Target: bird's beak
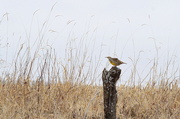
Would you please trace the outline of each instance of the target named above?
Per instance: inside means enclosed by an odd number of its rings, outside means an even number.
[[[122,64],[126,64],[128,63],[122,62]]]

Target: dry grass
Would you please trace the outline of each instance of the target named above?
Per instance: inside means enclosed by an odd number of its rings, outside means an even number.
[[[10,118],[18,119],[23,118],[33,119],[37,118],[42,119],[56,118],[54,119],[73,119],[71,118],[80,119],[86,118],[91,119],[99,119],[103,118],[103,106],[102,87],[81,84],[75,85],[67,82],[62,84],[63,83],[54,83],[46,84],[43,81],[39,82],[38,81],[33,83],[27,79],[23,82],[19,82],[15,83],[11,80],[9,80],[5,83],[0,82],[0,118],[5,119],[12,119]],[[177,85],[173,85],[171,89],[167,87],[163,88],[159,88],[147,87],[143,88],[135,87],[122,86],[118,88],[117,118],[134,118],[138,119],[142,118],[146,118],[153,119],[151,118],[166,119],[177,119],[180,115],[180,90]]]
[[[96,76],[92,77],[92,71],[91,67],[89,67],[90,70],[83,68],[86,63],[87,56],[85,53],[81,59],[81,62],[77,61],[77,58],[73,58],[71,49],[67,58],[72,60],[64,60],[68,62],[58,64],[56,59],[51,50],[49,50],[45,53],[44,57],[39,59],[35,58],[37,51],[31,59],[28,55],[18,63],[18,57],[20,57],[21,49],[20,49],[15,60],[13,71],[13,72],[8,75],[3,76],[0,80],[0,118],[5,119],[36,119],[34,118],[43,119],[74,119],[72,118],[79,119],[103,119],[103,99],[102,86],[92,85],[92,83],[96,78]],[[148,83],[145,87],[138,86],[134,86],[122,85],[117,87],[118,89],[117,118],[121,119],[127,118],[144,119],[170,119],[178,119],[180,116],[180,89],[178,86],[178,82],[174,81],[168,82],[169,81],[163,82],[156,86],[154,83]],[[91,84],[86,82],[91,79]],[[75,53],[75,57],[80,54]],[[29,54],[26,50],[25,54]],[[35,68],[38,63],[37,69]]]
[[[0,107],[0,118],[8,119],[13,118],[18,118],[16,119],[25,118],[31,118],[33,119],[38,118],[42,119],[47,118],[47,119],[52,118],[63,118],[67,119],[74,118],[83,118],[85,111],[86,111],[88,117],[99,117],[98,114],[102,114],[102,97],[101,93],[95,94],[98,88],[94,86],[90,86],[80,85],[76,86],[69,83],[63,83],[65,84],[58,83],[54,83],[47,85],[44,84],[44,82],[37,82],[31,85],[29,81],[27,81],[23,83],[17,83],[15,84],[10,81],[5,84],[1,83],[0,96],[1,94]],[[93,97],[96,96],[95,98]]]

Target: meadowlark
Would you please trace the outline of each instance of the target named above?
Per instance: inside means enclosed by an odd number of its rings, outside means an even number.
[[[108,56],[109,57],[105,57],[108,58],[110,63],[115,66],[118,66],[122,64],[126,64],[127,63],[123,62],[117,58],[113,58]]]

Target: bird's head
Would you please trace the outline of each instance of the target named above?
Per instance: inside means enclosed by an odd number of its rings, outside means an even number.
[[[112,57],[108,56],[109,57],[105,57],[109,59]]]

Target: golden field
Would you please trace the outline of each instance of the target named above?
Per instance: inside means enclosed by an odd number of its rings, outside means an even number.
[[[53,82],[48,84],[42,81],[37,81],[31,84],[30,80],[26,79],[26,80],[15,83],[10,79],[5,83],[0,82],[0,119],[36,119],[34,118],[42,119],[79,119],[103,119],[103,97],[102,86],[97,86],[81,84],[75,85],[67,82],[62,84],[62,83]],[[168,86],[155,88],[156,87],[148,86],[143,88],[135,87],[121,86],[117,88],[118,92],[117,115],[118,119],[130,118],[141,119],[178,119],[180,116],[180,90],[174,83],[173,88],[169,88]]]

